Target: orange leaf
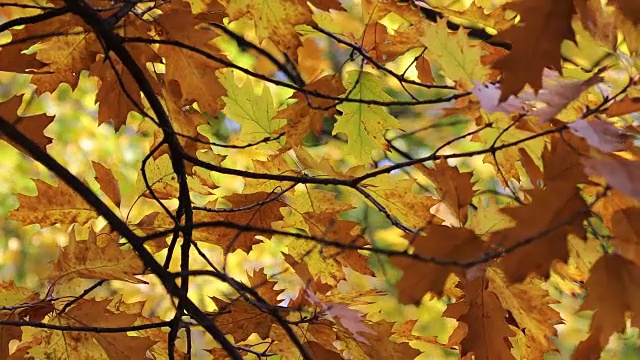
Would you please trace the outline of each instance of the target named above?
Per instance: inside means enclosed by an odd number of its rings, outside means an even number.
[[[38,196],[17,195],[20,206],[10,214],[9,219],[17,221],[23,225],[38,224],[43,227],[49,227],[58,224],[66,228],[75,223],[84,225],[100,216],[95,209],[85,202],[76,192],[60,180],[58,186],[53,186],[40,180],[34,180],[36,185]]]
[[[70,281],[76,278],[97,279],[115,279],[140,284],[147,283],[132,275],[142,274],[144,270],[144,265],[133,250],[123,250],[117,240],[104,233],[97,234],[90,228],[87,240],[81,241],[76,238],[76,230],[74,226],[70,231],[68,245],[61,249],[58,258],[51,263],[52,269],[46,278],[58,283]],[[99,245],[98,236],[102,237]]]

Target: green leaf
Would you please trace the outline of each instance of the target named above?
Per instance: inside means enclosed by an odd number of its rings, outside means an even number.
[[[338,117],[332,134],[344,133],[348,140],[345,152],[359,164],[363,164],[371,161],[371,155],[373,151],[382,149],[386,150],[387,146],[384,136],[385,131],[399,128],[399,121],[386,112],[382,106],[351,102],[345,102],[336,107],[343,114]],[[363,100],[369,100],[390,101],[394,99],[381,90],[383,86],[378,77],[369,72],[351,71],[346,76],[344,83],[349,98]]]
[[[248,79],[240,86],[236,83],[234,73],[230,71],[225,71],[219,77],[222,84],[227,90],[227,95],[223,99],[226,105],[223,112],[227,117],[236,122],[243,128],[239,135],[239,140],[246,142],[254,142],[273,135],[274,131],[286,124],[286,120],[272,120],[276,112],[273,99],[270,91],[267,86],[263,86],[260,93],[256,93],[257,82]]]

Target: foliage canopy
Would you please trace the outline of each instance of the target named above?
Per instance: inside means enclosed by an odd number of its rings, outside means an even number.
[[[635,0],[404,0],[192,0],[184,1],[15,0],[0,4],[0,146],[5,221],[3,241],[31,251],[21,259],[35,276],[0,282],[0,359],[244,359],[587,359],[624,357],[638,326],[640,282],[640,153],[634,142],[640,134],[640,3]]]

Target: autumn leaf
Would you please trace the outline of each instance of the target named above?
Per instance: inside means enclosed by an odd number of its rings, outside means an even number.
[[[386,150],[387,146],[384,137],[384,129],[398,129],[398,121],[379,106],[367,104],[366,100],[379,100],[383,101],[393,99],[388,95],[380,90],[380,85],[373,73],[352,71],[347,74],[344,84],[350,98],[365,101],[365,103],[342,103],[336,107],[342,114],[338,116],[332,134],[343,133],[347,136],[347,146],[345,151],[352,156],[357,164],[363,164],[371,161],[372,151],[377,150]]]
[[[568,125],[573,133],[583,138],[592,146],[603,152],[612,152],[621,151],[628,147],[632,136],[611,124],[605,121],[600,121],[596,120],[592,121],[588,121],[584,119],[578,119]]]
[[[637,187],[633,185],[637,177],[640,176],[640,163],[636,160],[629,160],[613,154],[609,155],[604,155],[599,157],[587,158],[583,160],[586,169],[591,173],[605,178],[611,186],[634,198],[640,198],[640,193]]]
[[[94,162],[93,165],[96,174],[95,178],[100,186],[100,188],[116,206],[120,206],[121,200],[119,185],[117,179],[114,175],[113,172],[99,163]]]
[[[262,338],[267,338],[269,334],[271,327],[275,322],[273,316],[242,299],[236,299],[228,303],[218,300],[214,300],[218,308],[217,312],[210,315],[214,323],[223,331],[228,334],[233,335],[236,341],[243,341],[253,333],[257,333]]]
[[[558,73],[545,69],[543,71],[542,88],[535,94],[530,91],[526,90],[516,97],[512,96],[507,99],[503,102],[500,89],[500,85],[477,85],[472,91],[479,99],[482,106],[486,111],[493,112],[499,111],[509,115],[513,113],[522,113],[526,112],[538,118],[539,124],[551,120],[570,104],[578,98],[580,94],[603,79],[597,74],[592,76],[585,80],[572,80],[559,77]]]
[[[10,307],[24,303],[35,295],[32,291],[22,287],[16,286],[12,280],[11,282],[4,282],[0,283],[0,292],[2,295],[0,302],[0,306],[5,307]],[[20,340],[22,336],[22,328],[14,326],[2,325],[0,328],[0,357],[4,358],[8,358],[10,351],[10,342],[14,340]],[[0,313],[0,319],[6,321],[16,321],[20,319],[20,313],[15,311],[7,310],[2,310]]]
[[[493,233],[490,242],[494,245],[508,250],[498,265],[503,269],[510,280],[516,282],[524,280],[528,274],[533,272],[546,277],[549,273],[549,268],[554,260],[566,261],[568,257],[567,236],[574,235],[582,239],[586,238],[583,222],[587,216],[587,206],[573,183],[552,183],[542,190],[530,190],[531,203],[523,206],[501,209],[501,211],[513,218],[516,222],[516,226]],[[526,227],[517,225],[527,223]]]
[[[202,110],[213,115],[221,108],[220,97],[226,93],[214,71],[221,66],[183,48],[167,45],[160,45],[157,50],[158,54],[164,58],[167,64],[166,77],[166,83],[177,82],[180,86],[182,97],[178,106],[190,105],[196,101]],[[209,43],[218,36],[212,31],[197,28],[204,21],[193,17],[190,6],[187,2],[180,1],[171,3],[171,7],[154,23],[155,31],[170,39],[179,41],[210,52],[218,56],[222,56],[219,51]]]
[[[234,73],[227,71],[221,74],[220,80],[222,84],[227,91],[226,95],[223,99],[226,105],[223,112],[231,119],[238,123],[242,128],[242,132],[239,140],[246,143],[251,143],[272,136],[285,122],[282,120],[273,120],[275,113],[275,107],[272,96],[268,87],[264,86],[259,94],[255,94],[255,87],[252,81],[247,80],[240,86],[236,85]]]
[[[336,109],[330,105],[334,104],[331,100],[319,99],[308,99],[304,94],[297,92],[292,97],[297,102],[281,110],[274,117],[274,119],[285,119],[288,123],[277,130],[277,133],[286,135],[286,139],[285,146],[279,151],[283,152],[301,146],[306,135],[310,132],[319,135],[322,131],[324,117],[333,117],[336,113]],[[346,90],[337,77],[327,75],[308,84],[306,89],[310,91],[319,91],[328,92],[334,96],[338,96],[344,93]],[[275,120],[277,125],[280,120]]]
[[[548,291],[542,288],[540,280],[533,277],[527,278],[524,282],[510,285],[496,269],[492,268],[486,272],[489,281],[489,290],[497,295],[503,307],[511,313],[518,326],[522,330],[527,341],[523,356],[530,358],[544,357],[545,353],[556,350],[556,346],[550,338],[558,332],[554,326],[563,322],[560,314],[550,306],[558,302],[550,296]]]
[[[500,102],[506,100],[509,96],[517,94],[528,83],[536,92],[542,88],[542,77],[543,71],[547,66],[556,70],[561,70],[560,58],[561,60],[560,47],[563,40],[573,41],[575,36],[571,24],[571,18],[575,11],[572,0],[553,1],[549,0],[521,0],[505,7],[516,12],[522,17],[519,23],[499,33],[494,41],[506,41],[511,43],[513,47],[509,54],[495,63],[494,67],[503,71],[503,78],[500,83],[501,87]]]
[[[462,301],[448,305],[444,316],[458,319],[458,326],[465,324],[467,330],[466,335],[460,344],[461,355],[473,354],[476,359],[515,359],[510,352],[511,348],[508,338],[515,336],[508,324],[506,319],[507,313],[500,303],[498,295],[489,289],[487,280],[483,275],[471,280],[466,280],[463,286],[465,296]]]
[[[29,336],[28,342],[23,342],[13,355],[19,354],[21,350],[31,356],[45,356],[68,359],[73,358],[99,358],[140,359],[145,358],[147,350],[157,342],[146,337],[138,336],[129,336],[123,333],[104,333],[70,332],[66,334],[58,331],[46,330],[39,330]],[[75,326],[114,327],[130,326],[135,322],[137,315],[113,312],[107,308],[111,300],[98,301],[81,299],[78,303],[63,314],[59,314],[56,318],[57,324]]]
[[[636,264],[617,254],[610,254],[604,256],[594,264],[591,270],[591,274],[585,285],[588,290],[587,296],[580,310],[596,310],[591,325],[591,332],[588,338],[579,345],[574,354],[574,360],[581,354],[599,354],[607,344],[610,336],[614,333],[624,331],[626,324],[625,313],[631,311],[636,317],[640,310],[633,299],[637,298],[640,288],[638,282],[640,270]],[[633,319],[631,323],[637,323],[637,319]],[[611,297],[612,293],[617,295]]]
[[[231,21],[237,20],[241,18],[246,18],[252,20],[255,26],[257,36],[261,41],[270,40],[283,51],[289,54],[292,59],[297,60],[297,55],[295,51],[301,43],[295,31],[295,27],[299,25],[308,24],[312,24],[311,11],[304,0],[275,0],[268,3],[255,2],[248,0],[225,0],[221,2],[225,5]]]
[[[96,233],[90,228],[87,240],[80,240],[76,238],[76,229],[71,227],[69,237],[69,244],[62,249],[58,257],[51,264],[52,269],[46,277],[55,283],[67,282],[77,277],[91,279],[113,279],[126,281],[139,284],[146,282],[133,276],[144,273],[144,266],[133,250],[123,250],[117,240],[104,233]]]
[[[412,259],[404,257],[392,258],[391,263],[403,271],[403,278],[395,285],[398,292],[398,298],[401,303],[419,303],[423,296],[428,292],[438,295],[442,294],[445,282],[452,273],[464,277],[464,269],[456,264],[479,259],[491,249],[470,230],[463,228],[453,228],[441,225],[431,225],[423,229],[426,235],[414,238],[410,243],[414,248],[414,254],[427,260],[421,260],[416,258]],[[447,262],[452,265],[443,265],[436,262]]]
[[[99,214],[88,204],[72,189],[60,181],[58,185],[54,186],[39,180],[34,180],[39,197],[22,195],[17,195],[20,206],[10,214],[9,218],[19,222],[24,225],[35,224],[39,224],[43,227],[49,227],[59,224],[66,228],[76,223],[80,225],[84,225],[99,217]]]
[[[470,203],[474,195],[472,177],[472,173],[461,173],[457,168],[449,166],[445,160],[439,160],[434,169],[421,168],[421,172],[431,181],[435,184],[440,199],[446,204],[461,223],[464,224],[467,220],[467,208]]]
[[[18,116],[18,109],[22,106],[24,95],[19,95],[13,97],[6,101],[0,103],[0,117],[16,123],[15,127],[19,130],[38,146],[43,149],[52,142],[51,137],[45,134],[45,130],[54,119],[46,114],[26,116]],[[15,145],[12,141],[8,139],[3,134],[0,135],[0,139],[7,141],[11,144]],[[20,121],[14,121],[18,119]]]
[[[21,0],[0,6],[0,84],[0,253],[3,276],[13,281],[0,283],[0,358],[75,359],[300,358],[373,360],[458,357],[464,359],[543,359],[558,351],[577,359],[636,355],[633,340],[621,333],[638,324],[635,304],[640,246],[637,139],[639,26],[638,6],[634,0],[469,0],[465,1],[321,0],[192,0],[155,3],[50,0],[46,5]],[[590,328],[576,329],[583,324],[581,310],[596,311]]]
[[[118,129],[126,123],[129,112],[138,111],[141,104],[141,93],[135,81],[129,72],[118,58],[105,58],[101,54],[89,68],[90,73],[98,78],[100,82],[99,89],[96,95],[96,102],[100,104],[98,114],[99,122],[113,121],[114,128]],[[153,62],[159,62],[160,58],[156,52],[146,44],[132,43],[126,46],[139,64]],[[129,24],[123,31],[126,36],[146,37],[151,27],[146,23],[137,19],[129,22]],[[145,75],[150,84],[154,87],[155,92],[159,93],[159,84],[148,71]]]
[[[442,20],[435,25],[429,26],[425,29],[424,34],[420,40],[428,49],[425,55],[431,62],[437,62],[440,66],[443,74],[460,85],[465,90],[473,87],[473,81],[483,81],[488,75],[489,71],[480,61],[483,52],[478,42],[472,41],[464,34],[463,30],[459,30],[455,34],[451,34],[447,28],[446,21]]]

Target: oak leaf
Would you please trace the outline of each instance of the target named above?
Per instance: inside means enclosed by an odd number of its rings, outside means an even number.
[[[75,227],[71,227],[69,235],[69,242],[67,246],[62,248],[57,258],[51,264],[52,269],[46,277],[56,284],[72,280],[76,277],[90,279],[112,279],[125,281],[138,284],[142,284],[146,282],[133,276],[144,273],[144,265],[133,250],[124,250],[117,240],[104,233],[96,233],[90,228],[87,240],[77,240]],[[99,236],[106,238],[98,241]]]
[[[302,0],[272,0],[268,2],[257,2],[249,0],[222,0],[221,3],[225,5],[231,21],[237,20],[241,18],[247,18],[254,22],[257,36],[260,41],[270,40],[279,48],[295,61],[297,57],[296,49],[300,46],[301,42],[299,37],[295,30],[295,26],[312,24],[312,14],[306,2]]]
[[[639,304],[636,300],[640,294],[640,269],[637,264],[617,254],[609,254],[600,258],[591,269],[591,274],[585,285],[588,291],[580,310],[596,310],[593,318],[589,337],[579,345],[572,359],[579,359],[580,354],[599,354],[607,344],[610,336],[615,333],[624,331],[626,327],[626,312],[633,312],[632,326],[638,326]]]
[[[483,109],[489,112],[494,112],[499,111],[509,115],[513,113],[528,113],[533,116],[537,117],[540,123],[548,121],[552,119],[579,97],[581,93],[585,91],[592,86],[603,80],[598,74],[592,76],[585,80],[576,80],[563,78],[556,72],[544,68],[542,78],[542,86],[537,93],[527,90],[523,91],[517,96],[511,96],[504,102],[501,97],[500,84],[496,85],[491,84],[483,85],[476,84],[472,91],[479,99]]]
[[[29,340],[20,344],[13,355],[15,359],[19,359],[18,354],[27,354],[32,357],[41,358],[80,359],[111,359],[136,360],[145,358],[147,351],[157,342],[146,337],[138,336],[130,336],[125,333],[115,333],[65,332],[49,330],[38,330],[30,335]],[[137,315],[115,312],[108,309],[110,299],[99,301],[81,299],[78,303],[63,314],[59,314],[53,321],[59,325],[104,327],[108,328],[132,326],[137,319]]]
[[[621,129],[606,121],[602,120],[594,120],[590,121],[583,119],[579,119],[567,125],[573,133],[583,138],[593,147],[603,152],[612,152],[621,151],[630,146],[631,141],[633,138],[630,134],[626,133]]]
[[[193,224],[197,225],[213,221],[214,225],[198,226],[193,230],[192,236],[194,241],[201,241],[221,246],[225,253],[239,250],[249,252],[254,244],[261,242],[255,238],[261,232],[222,226],[226,223],[237,226],[251,226],[271,229],[272,223],[282,220],[282,216],[279,210],[284,204],[280,199],[273,199],[273,194],[264,192],[249,194],[235,194],[223,198],[232,206],[218,207],[208,203],[207,210],[199,210],[194,212]],[[153,220],[153,224],[140,229],[147,234],[174,228],[175,224],[169,216],[162,212]],[[215,225],[216,221],[221,225]]]
[[[129,112],[138,111],[143,106],[141,92],[137,84],[128,70],[117,57],[113,56],[106,58],[100,54],[97,59],[88,69],[91,74],[99,79],[99,87],[95,101],[99,103],[98,118],[99,123],[112,121],[116,130],[126,123]],[[144,69],[145,65],[151,62],[159,63],[161,59],[149,44],[139,43],[125,43],[125,48],[129,51],[136,63]],[[147,34],[151,29],[150,24],[132,16],[127,19],[127,26],[121,30],[121,36],[148,38]],[[152,74],[145,69],[144,74],[156,94],[160,93],[158,82]]]
[[[476,360],[490,360],[497,359],[501,360],[516,359],[511,353],[511,347],[508,338],[516,335],[507,323],[507,312],[502,306],[497,294],[487,288],[489,284],[485,276],[479,276],[472,280],[466,280],[462,286],[465,293],[464,297],[461,301],[448,305],[445,311],[444,316],[458,319],[460,328],[461,323],[466,324],[467,332],[460,344],[461,356],[470,359],[469,353],[472,353]]]
[[[219,64],[186,49],[166,44],[160,44],[156,52],[165,59],[166,64],[166,84],[174,81],[180,84],[182,98],[177,106],[182,107],[197,102],[201,110],[214,116],[221,109],[220,97],[226,93],[214,71],[221,68]],[[164,38],[179,41],[222,58],[223,56],[210,42],[218,36],[212,31],[199,28],[200,24],[207,20],[193,16],[190,6],[187,2],[178,1],[170,3],[171,7],[164,12],[154,23],[154,30]]]
[[[275,318],[268,311],[275,311],[282,312],[281,316],[287,316],[284,312],[285,308],[279,308],[274,304],[270,304],[275,309],[262,309],[252,304],[241,298],[237,298],[227,302],[213,298],[214,302],[218,308],[216,312],[210,314],[215,325],[226,333],[232,335],[237,342],[245,340],[252,334],[256,333],[263,339],[268,339],[272,324],[275,324]],[[268,285],[271,289],[274,285]],[[265,306],[269,307],[269,304]]]
[[[640,161],[636,160],[629,160],[614,154],[607,154],[599,157],[585,158],[583,162],[587,171],[591,174],[600,176],[607,180],[610,186],[621,191],[627,195],[637,199],[640,198],[640,189],[635,185],[638,178],[640,178]]]
[[[95,171],[95,178],[101,189],[114,204],[119,208],[121,201],[121,197],[119,185],[118,181],[111,170],[105,167],[101,164],[93,161],[93,167]]]
[[[417,194],[415,190],[416,181],[412,179],[400,178],[394,175],[388,174],[381,175],[367,180],[362,183],[362,187],[375,199],[392,215],[405,225],[415,228],[420,228],[432,223],[441,223],[442,221],[434,216],[428,210],[440,202],[436,198],[426,194]]]
[[[275,105],[270,91],[267,86],[263,86],[261,92],[256,94],[256,85],[252,79],[246,79],[242,85],[237,85],[233,71],[224,71],[220,77],[220,81],[228,93],[222,99],[226,105],[223,110],[226,116],[240,125],[242,129],[238,139],[243,142],[248,143],[259,141],[265,138],[273,136],[275,132],[285,124],[285,120],[278,120],[274,119],[275,111]],[[262,147],[272,149],[279,147],[277,143],[273,142],[259,145]]]
[[[483,65],[479,58],[484,54],[479,41],[474,41],[469,39],[462,29],[452,34],[448,29],[445,20],[440,20],[434,25],[426,27],[424,34],[420,40],[427,48],[425,55],[431,63],[437,63],[441,69],[440,71],[447,77],[458,84],[463,89],[467,90],[473,88],[473,81],[484,81],[489,74],[489,69]]]
[[[519,23],[499,33],[493,41],[506,41],[512,43],[512,49],[510,53],[495,63],[494,67],[503,71],[503,78],[501,82],[501,92],[500,101],[505,101],[510,95],[517,95],[527,82],[536,92],[542,88],[542,75],[544,68],[550,67],[558,71],[561,69],[561,59],[560,46],[563,40],[574,40],[575,35],[571,25],[571,18],[575,11],[572,0],[520,0],[520,1],[506,5],[506,9],[512,10],[518,13],[521,18]]]
[[[542,281],[533,277],[528,277],[524,282],[510,285],[496,269],[491,268],[486,271],[487,277],[490,281],[488,289],[497,295],[503,307],[511,313],[519,328],[523,331],[526,341],[522,356],[529,359],[543,358],[545,353],[556,350],[556,346],[552,341],[552,337],[556,336],[557,330],[554,326],[563,322],[559,313],[549,305],[559,303],[542,286]]]
[[[403,277],[394,285],[398,291],[398,298],[401,303],[419,303],[423,296],[428,292],[438,295],[442,294],[446,280],[453,273],[461,277],[464,276],[464,269],[456,264],[479,259],[491,250],[473,231],[463,228],[453,228],[441,225],[430,225],[422,229],[426,235],[415,237],[410,243],[414,249],[413,254],[432,260],[422,260],[400,256],[391,259],[391,263],[404,272]],[[451,265],[444,265],[436,263],[436,261],[451,262]]]
[[[16,286],[14,282],[10,281],[11,282],[0,282],[0,294],[3,294],[0,298],[0,306],[9,308],[13,306],[28,303],[28,300],[34,295],[33,291],[22,287]],[[2,325],[0,328],[0,358],[5,359],[9,358],[10,344],[11,340],[20,340],[23,334],[21,327],[14,326]],[[7,321],[16,321],[20,320],[20,314],[21,310],[0,310],[0,320]]]
[[[338,116],[332,134],[343,133],[347,135],[347,144],[345,151],[348,157],[353,157],[357,165],[370,162],[373,150],[386,150],[388,146],[384,137],[384,131],[399,128],[398,120],[388,113],[380,106],[367,104],[365,100],[389,101],[393,99],[384,92],[378,78],[369,72],[349,71],[343,81],[349,98],[365,101],[363,103],[343,102],[336,107],[342,114]]]
[[[565,183],[550,183],[542,190],[531,190],[527,192],[532,200],[529,204],[512,208],[504,208],[500,210],[517,221],[514,227],[502,230],[492,234],[490,241],[493,246],[501,247],[506,253],[498,264],[504,271],[510,281],[517,282],[524,280],[529,274],[534,272],[545,277],[549,275],[549,268],[555,260],[566,261],[569,255],[568,251],[567,236],[574,235],[582,239],[586,238],[583,222],[588,217],[588,207],[575,184],[569,182]]]
[[[455,167],[449,166],[445,160],[436,161],[434,169],[423,168],[419,168],[424,175],[436,186],[436,190],[440,199],[447,205],[462,225],[466,223],[468,207],[474,195],[472,177],[472,173],[468,172],[462,173]]]
[[[620,210],[613,214],[611,221],[612,225],[611,230],[614,236],[612,241],[621,256],[638,264],[640,264],[640,225],[636,220],[640,214],[640,209],[636,207],[631,207]]]
[[[23,225],[38,224],[43,227],[50,227],[58,224],[62,226],[66,229],[73,224],[85,225],[100,216],[95,209],[85,202],[83,198],[67,185],[60,180],[56,187],[37,179],[34,180],[37,190],[38,196],[17,195],[20,205],[17,209],[12,211],[8,218],[19,222]]]
[[[296,100],[296,102],[279,111],[274,116],[276,124],[280,124],[280,119],[284,119],[289,122],[277,130],[276,133],[285,135],[286,139],[285,144],[279,152],[284,152],[292,148],[296,148],[301,146],[306,135],[310,132],[320,136],[324,125],[323,121],[325,117],[330,118],[334,116],[337,112],[333,104],[333,100],[315,98],[306,96],[302,92],[297,92],[290,98]],[[308,84],[304,89],[312,91],[320,91],[325,94],[336,96],[342,95],[346,91],[339,78],[331,75],[326,75]]]
[[[15,124],[16,129],[18,130],[42,149],[44,149],[52,142],[52,138],[48,136],[45,130],[53,121],[53,117],[44,113],[39,115],[21,116],[18,115],[18,109],[22,106],[24,95],[19,95],[13,97],[6,101],[0,103],[0,116],[4,119]],[[12,145],[17,146],[2,134],[0,134],[0,139],[7,141]]]
[[[346,352],[355,359],[389,360],[396,360],[415,359],[422,352],[410,346],[408,342],[399,342],[398,339],[394,339],[393,323],[385,322],[376,322],[367,326],[373,331],[362,334],[366,342],[362,341],[353,341],[357,339],[347,337],[339,333],[339,338],[346,343]]]

